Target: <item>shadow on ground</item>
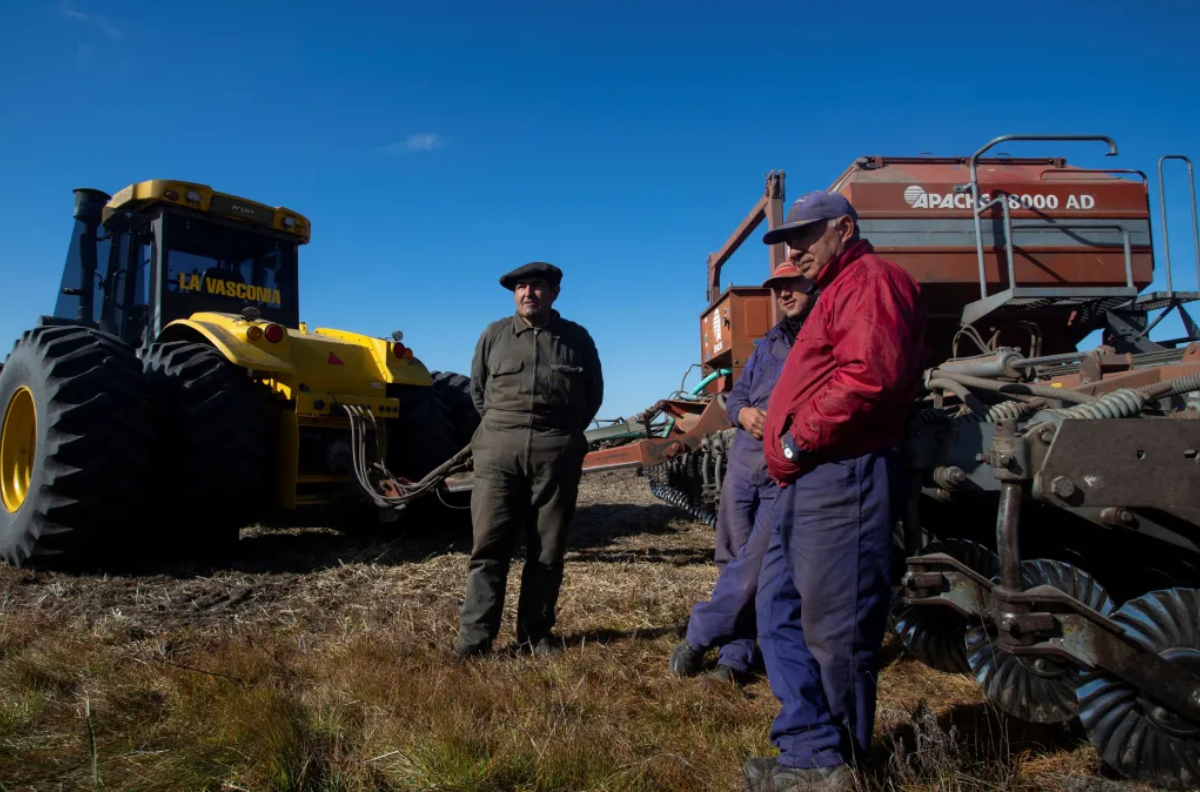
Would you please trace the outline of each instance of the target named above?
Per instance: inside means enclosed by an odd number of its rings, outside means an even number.
[[[162,542],[147,541],[135,547],[115,548],[107,558],[98,557],[81,566],[44,564],[45,570],[78,575],[102,574],[119,577],[162,576],[180,579],[206,577],[218,572],[305,574],[347,564],[362,563],[390,566],[419,562],[438,555],[470,552],[472,542],[469,517],[466,512],[449,512],[443,509],[414,513],[388,525],[359,525],[356,530],[342,532],[326,528],[247,528],[234,548],[195,556],[173,551]],[[631,551],[613,547],[626,537],[671,535],[680,529],[672,523],[687,517],[668,505],[594,504],[578,508],[568,540],[569,560],[626,563],[633,560],[681,565],[711,561],[711,551],[685,548],[657,548],[650,544]],[[524,539],[518,541],[515,558],[524,558]]]
[[[920,785],[945,778],[948,774],[979,779],[1002,789],[1016,782],[1019,764],[1033,758],[1069,753],[1088,742],[1080,724],[1037,724],[1009,717],[987,703],[958,703],[938,717],[922,702],[909,715],[907,720],[890,728],[884,738],[876,741],[863,772],[882,789],[885,781],[897,785]],[[1088,779],[1099,784],[1095,789],[1127,789],[1125,784],[1108,785],[1096,779]]]

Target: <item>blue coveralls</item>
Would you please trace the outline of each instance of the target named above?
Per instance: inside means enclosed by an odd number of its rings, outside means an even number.
[[[756,627],[754,605],[760,567],[772,530],[772,504],[779,490],[766,469],[761,442],[737,424],[738,413],[745,407],[754,407],[766,411],[769,398],[792,346],[780,322],[759,342],[727,398],[727,414],[731,423],[738,427],[731,447],[719,505],[714,560],[720,574],[710,599],[694,605],[687,629],[687,641],[692,648],[703,651],[720,645],[718,662],[739,673],[749,673],[756,664]]]
[[[859,762],[869,748],[875,716],[877,657],[890,606],[892,522],[903,480],[899,453],[891,449],[819,465],[779,492],[773,505],[774,520],[761,567],[756,604],[759,640],[771,688],[782,708],[771,729],[771,741],[780,750],[779,765],[809,768]]]

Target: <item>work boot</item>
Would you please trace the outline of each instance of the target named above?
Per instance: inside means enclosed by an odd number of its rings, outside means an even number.
[[[490,651],[490,646],[487,642],[471,644],[465,643],[460,638],[453,648],[452,651],[453,656],[458,659],[467,659],[487,655]]]
[[[768,767],[762,759],[753,759],[746,763],[743,771],[745,792],[852,792],[854,788],[853,775],[848,767],[844,765],[814,768],[799,768],[780,765],[776,762],[773,766]]]
[[[706,681],[737,686],[745,685],[749,680],[751,675],[745,672],[738,671],[730,666],[723,664],[719,664],[705,676]]]
[[[561,641],[552,636],[546,636],[531,644],[531,653],[537,657],[548,657],[561,655],[563,651]],[[530,646],[528,643],[524,646]]]
[[[692,648],[685,639],[673,649],[669,662],[669,670],[672,675],[679,676],[694,676],[699,673],[705,652]]]
[[[749,760],[745,763],[743,771],[744,783],[742,788],[748,792],[758,792],[764,788],[762,785],[764,780],[777,765],[777,757],[757,757]]]

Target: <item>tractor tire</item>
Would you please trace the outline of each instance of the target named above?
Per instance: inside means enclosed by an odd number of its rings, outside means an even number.
[[[394,474],[412,481],[417,481],[450,458],[461,449],[457,439],[457,429],[452,408],[443,397],[439,389],[432,386],[392,385],[389,394],[400,399],[399,417],[389,423],[387,443],[387,465]]]
[[[219,551],[229,549],[237,542],[240,529],[257,522],[270,502],[271,467],[275,458],[269,410],[245,370],[230,363],[214,347],[186,340],[151,344],[144,357],[145,374],[154,407],[157,435],[155,468],[158,473],[154,498],[165,525],[159,535],[172,537],[164,543],[174,550]]]
[[[471,394],[471,378],[452,372],[432,372],[433,382],[432,386],[442,400],[450,409],[455,429],[455,442],[460,450],[470,444],[481,419]]]
[[[79,326],[42,326],[25,332],[5,361],[0,378],[0,557],[17,567],[51,561],[73,565],[129,554],[131,542],[146,522],[153,436],[151,409],[137,356],[132,348],[115,336]]]

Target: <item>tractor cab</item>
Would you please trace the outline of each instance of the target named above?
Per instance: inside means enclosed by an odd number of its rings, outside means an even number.
[[[118,336],[136,347],[156,338],[170,322],[204,312],[239,314],[249,307],[257,310],[261,319],[294,328],[299,323],[298,246],[309,242],[310,224],[301,214],[216,192],[204,185],[164,180],[152,180],[132,185],[111,196],[98,190],[76,189],[75,224],[52,323],[85,325]]]

